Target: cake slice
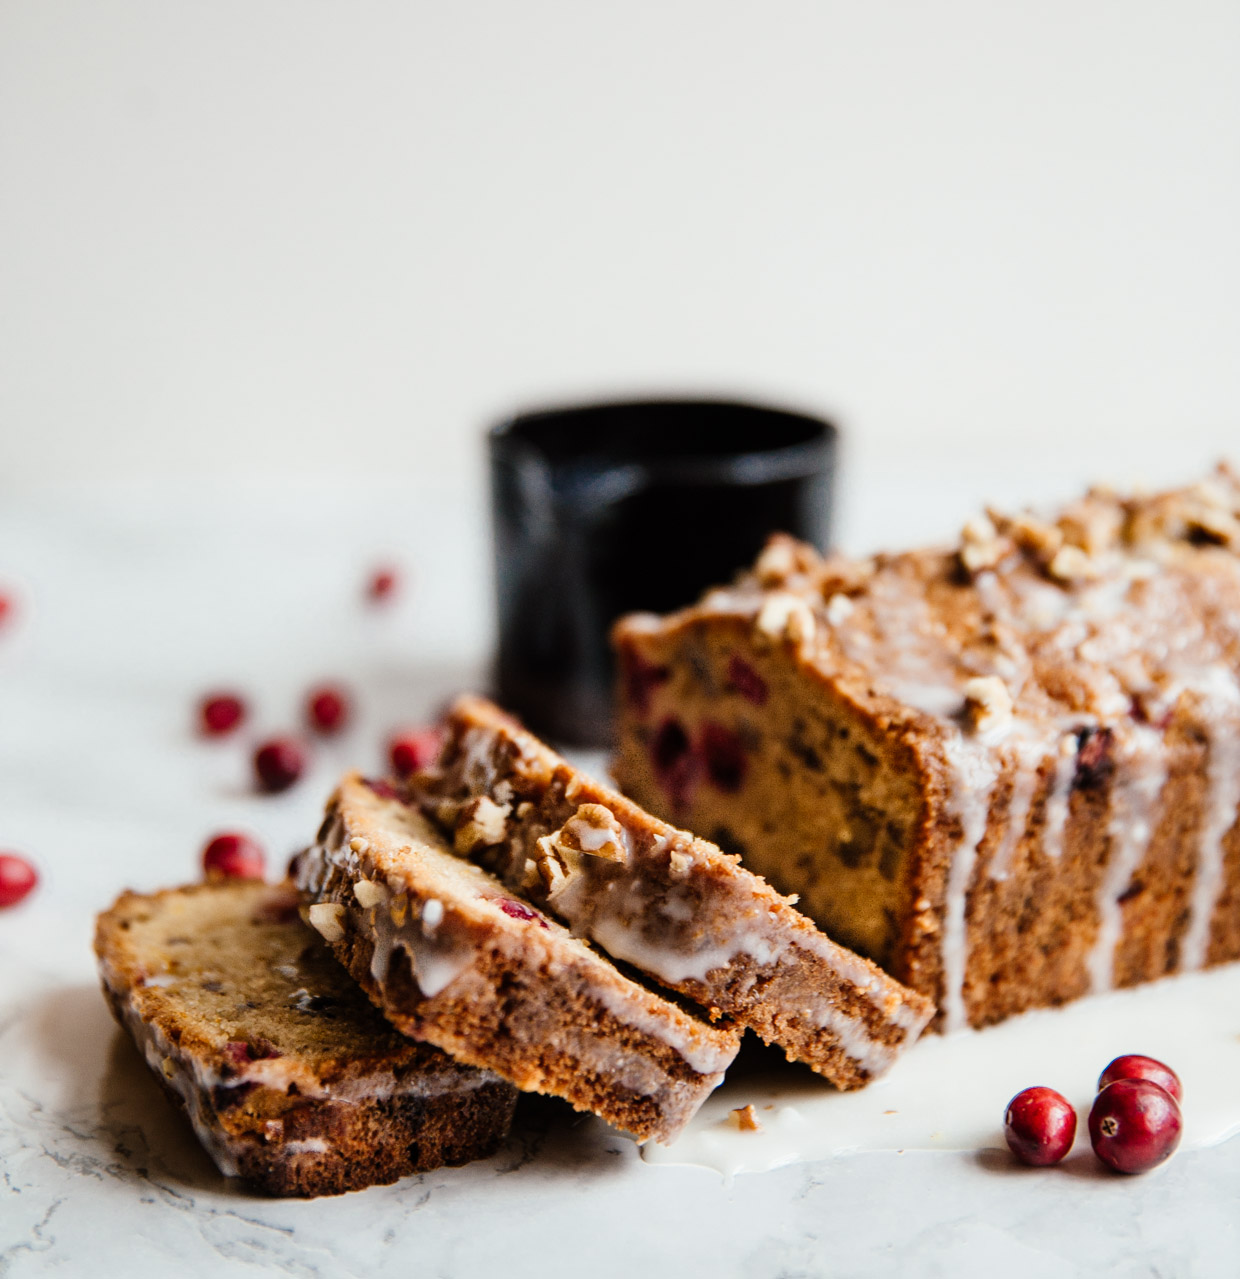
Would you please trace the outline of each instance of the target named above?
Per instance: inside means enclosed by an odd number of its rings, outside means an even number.
[[[392,1024],[407,1035],[437,1044],[458,1060],[493,1070],[523,1090],[554,1094],[642,1139],[671,1140],[720,1080],[739,1047],[739,1034],[729,1026],[713,1026],[621,973],[613,964],[481,868],[457,856],[431,822],[387,785],[347,776],[330,801],[317,843],[296,860],[295,873],[313,924]]]
[[[654,817],[620,794],[588,778],[487,700],[465,696],[447,714],[445,745],[437,765],[412,779],[410,794],[452,832],[457,852],[471,856],[598,946],[707,1009],[712,1017],[731,1018],[845,1089],[859,1087],[886,1070],[899,1052],[913,1042],[934,1013],[931,1001],[901,986],[872,963],[834,943],[764,881],[714,845]]]
[[[127,892],[97,920],[95,947],[105,998],[168,1094],[187,1114],[200,1141],[222,1171],[270,1195],[309,1196],[337,1194],[491,1154],[507,1134],[517,1092],[494,1074],[458,1064],[431,1045],[414,1043],[392,1030],[342,970],[316,932],[301,921],[293,888],[232,880],[143,895]]]
[[[942,1028],[986,1025],[1026,1010],[1240,957],[1240,484],[1224,469],[1184,490],[1124,497],[1101,489],[1049,516],[992,512],[967,524],[957,544],[857,560],[832,556],[778,536],[740,580],[674,615],[624,618],[614,631],[622,678],[616,777],[639,802],[731,847],[833,935],[938,1003]]]

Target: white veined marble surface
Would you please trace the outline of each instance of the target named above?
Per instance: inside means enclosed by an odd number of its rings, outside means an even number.
[[[434,504],[317,493],[268,498],[0,504],[0,588],[18,587],[20,616],[0,639],[0,846],[31,855],[44,876],[35,896],[0,918],[0,1275],[244,1274],[473,1276],[686,1274],[757,1275],[1235,1276],[1240,1265],[1240,1140],[1181,1154],[1153,1175],[1127,1179],[1101,1172],[1086,1148],[1052,1171],[1017,1168],[1002,1151],[854,1154],[725,1179],[703,1168],[649,1165],[626,1139],[554,1102],[530,1099],[506,1148],[492,1160],[326,1201],[265,1201],[221,1179],[103,1007],[90,956],[91,918],[125,886],[150,889],[195,878],[200,847],[214,831],[241,825],[264,839],[273,870],[310,835],[333,776],[347,766],[378,767],[385,730],[428,713],[444,695],[481,680],[487,633],[482,534],[459,541],[461,522]],[[248,791],[248,746],[263,733],[296,726],[300,694],[313,679],[343,677],[357,692],[363,716],[347,738],[318,753],[312,773],[287,796],[261,800]],[[190,732],[195,697],[213,684],[237,685],[252,698],[256,716],[240,738],[206,745]],[[411,589],[389,610],[367,610],[358,599],[367,568],[393,552],[411,574]],[[919,481],[910,467],[903,487],[866,481],[873,508],[916,513]],[[967,513],[960,486],[938,490],[935,507]],[[1029,481],[1039,496],[1054,489],[1050,471]]]

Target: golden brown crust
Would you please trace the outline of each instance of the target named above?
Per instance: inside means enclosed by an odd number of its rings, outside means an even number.
[[[620,783],[642,803],[704,833],[726,829],[756,868],[829,930],[938,1002],[946,1023],[982,1025],[1034,1006],[1240,956],[1240,838],[1235,827],[1240,753],[1240,486],[1225,468],[1204,484],[1152,497],[1121,498],[1098,489],[1051,520],[995,513],[966,527],[960,546],[848,562],[777,537],[739,583],[668,619],[625,618],[614,631],[621,664]],[[745,786],[713,786],[699,764],[704,724],[747,742]],[[659,767],[657,745],[671,723],[696,769]],[[729,669],[739,662],[744,679],[729,685]]]
[[[347,777],[330,802],[318,845],[299,858],[298,881],[312,909],[331,912],[322,918],[336,955],[390,1021],[404,1033],[442,1046],[459,1060],[491,1068],[523,1089],[559,1095],[577,1108],[595,1113],[640,1139],[671,1140],[717,1083],[738,1048],[738,1034],[727,1025],[712,1026],[630,979],[487,872],[452,854],[439,835],[413,807],[374,790],[358,777]]]
[[[119,1023],[129,1031],[168,1096],[184,1111],[219,1168],[265,1194],[303,1196],[336,1194],[488,1155],[501,1143],[511,1120],[517,1093],[498,1077],[458,1064],[430,1045],[412,1043],[389,1028],[340,969],[319,938],[297,916],[297,899],[290,887],[234,881],[145,894],[126,893],[97,920],[95,945],[105,997]]]

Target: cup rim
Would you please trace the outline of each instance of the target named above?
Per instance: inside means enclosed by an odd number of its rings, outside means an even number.
[[[634,483],[708,484],[712,483],[759,484],[799,477],[822,466],[822,454],[834,448],[840,431],[831,419],[805,411],[746,400],[720,397],[672,396],[623,398],[552,405],[520,410],[497,421],[487,432],[493,454],[512,456],[542,467],[570,488],[596,487],[600,475],[627,473]],[[800,426],[802,436],[768,446],[753,444],[738,448],[646,454],[635,451],[627,456],[613,448],[584,449],[571,456],[554,457],[545,445],[527,435],[528,429],[541,424],[564,424],[617,410],[633,412],[679,410],[724,412],[754,419],[755,427],[761,422]]]

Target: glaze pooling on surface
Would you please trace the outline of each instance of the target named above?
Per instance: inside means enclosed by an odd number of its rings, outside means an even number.
[[[1092,1100],[1092,1086],[1103,1066],[1121,1052],[1137,1050],[1171,1063],[1184,1082],[1184,1150],[1214,1145],[1240,1131],[1240,1097],[1234,1082],[1240,1071],[1240,963],[1084,999],[1060,1009],[1036,1009],[981,1031],[923,1038],[885,1076],[861,1092],[839,1094],[805,1072],[775,1065],[747,1075],[738,1068],[707,1102],[680,1138],[669,1146],[642,1150],[646,1163],[703,1165],[725,1175],[764,1171],[788,1164],[879,1152],[1006,1150],[1002,1120],[1007,1101],[1034,1080],[1060,1090],[1078,1110],[1077,1150],[1089,1148],[1084,1119]],[[760,1129],[742,1132],[728,1119],[732,1110],[753,1104]]]

